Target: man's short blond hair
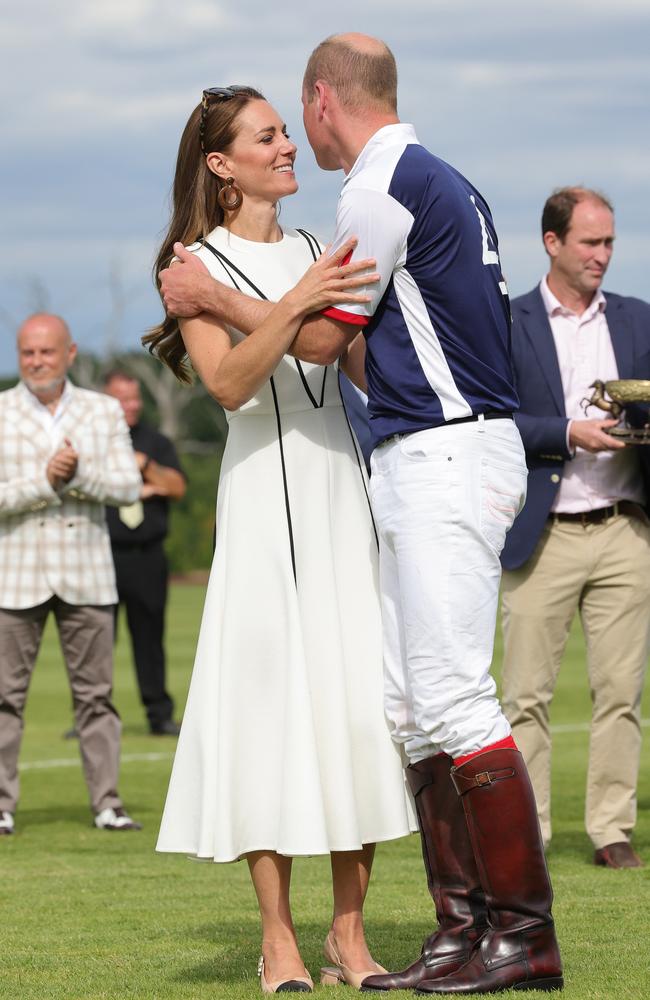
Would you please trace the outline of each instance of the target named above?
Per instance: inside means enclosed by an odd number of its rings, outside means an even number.
[[[348,112],[357,113],[367,109],[393,113],[397,113],[397,69],[394,56],[386,44],[378,40],[372,49],[361,49],[351,42],[336,36],[330,36],[314,49],[309,59],[303,81],[307,101],[312,102],[315,83],[320,79],[334,89],[341,104]]]

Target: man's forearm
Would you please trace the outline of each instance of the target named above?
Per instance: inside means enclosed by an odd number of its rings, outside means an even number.
[[[49,482],[46,472],[35,476],[18,476],[11,480],[0,483],[0,518],[6,517],[32,510],[36,510],[51,505],[60,506],[61,501],[56,491]]]
[[[567,418],[556,416],[540,416],[518,411],[515,415],[515,421],[520,432],[526,453],[529,457],[542,458],[562,458],[567,460],[573,457],[567,441]]]
[[[251,333],[261,325],[274,307],[274,303],[253,298],[235,289],[231,289],[217,280],[207,277],[202,284],[200,298],[203,311],[247,335]]]
[[[172,499],[182,499],[186,491],[186,484],[184,476],[176,469],[162,465],[150,457],[141,471],[144,482],[152,485],[164,489],[166,495]]]

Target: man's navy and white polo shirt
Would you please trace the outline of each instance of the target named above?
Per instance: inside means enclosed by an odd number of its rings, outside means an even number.
[[[339,199],[333,250],[354,234],[360,240],[354,256],[376,258],[381,282],[363,289],[372,296],[371,302],[328,309],[326,315],[365,327],[370,424],[374,445],[392,435],[435,427],[451,420],[491,411],[511,412],[518,407],[510,359],[510,324],[509,301],[498,258],[497,239],[489,209],[479,192],[455,169],[420,146],[411,124],[396,124],[383,127],[368,141],[346,178]]]

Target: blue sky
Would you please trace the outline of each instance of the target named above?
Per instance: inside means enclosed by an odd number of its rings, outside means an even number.
[[[490,202],[500,237],[502,262],[512,294],[521,294],[538,281],[546,266],[539,236],[540,207],[553,186],[579,182],[604,190],[616,204],[618,240],[605,287],[648,299],[650,243],[650,4],[645,0],[480,3],[473,0],[367,0],[326,4],[152,0],[25,0],[19,5],[0,0],[0,64],[2,68],[2,155],[0,167],[0,374],[15,372],[14,330],[29,312],[44,307],[65,315],[81,348],[98,352],[137,347],[142,330],[159,319],[160,307],[150,279],[151,263],[168,216],[168,197],[180,132],[203,87],[247,82],[261,89],[282,114],[299,146],[299,194],[283,203],[282,222],[309,227],[326,240],[331,234],[341,174],[319,172],[303,134],[299,97],[302,72],[311,48],[331,32],[354,30],[377,34],[391,45],[399,62],[401,118],[415,123],[420,141],[464,172]]]

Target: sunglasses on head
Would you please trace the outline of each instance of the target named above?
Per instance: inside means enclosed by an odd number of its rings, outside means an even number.
[[[201,113],[199,127],[199,133],[201,149],[205,155],[204,138],[208,111],[211,103],[229,100],[245,92],[249,89],[235,84],[227,87],[216,87],[205,89],[202,94],[201,107]]]

